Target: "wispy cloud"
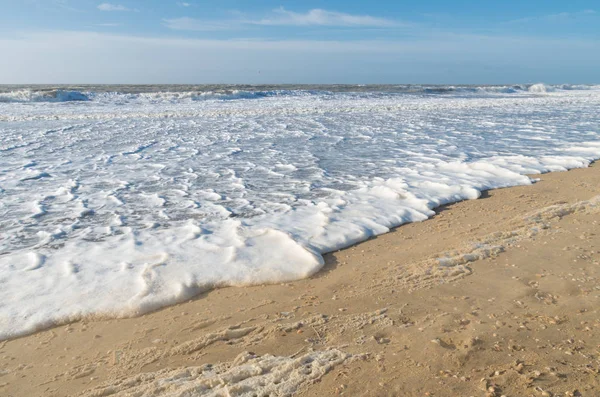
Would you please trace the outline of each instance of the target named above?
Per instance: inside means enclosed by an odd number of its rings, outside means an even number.
[[[218,21],[197,19],[186,17],[170,19],[164,19],[163,24],[170,29],[177,30],[202,31],[218,30],[239,29],[251,26],[295,26],[300,27],[304,26],[337,27],[372,28],[388,28],[404,26],[408,26],[408,24],[390,19],[375,17],[368,15],[357,15],[334,11],[330,11],[322,9],[313,9],[303,13],[293,12],[281,7],[274,10],[268,15],[262,18],[255,19],[247,18],[240,14],[234,19],[222,20]]]
[[[82,12],[82,10],[76,8],[71,6],[69,0],[54,0],[54,4],[61,8],[69,11]]]
[[[400,23],[389,19],[375,17],[367,15],[356,15],[340,12],[321,9],[312,9],[305,13],[299,13],[287,10],[282,7],[274,10],[274,16],[256,21],[251,21],[248,23],[263,25],[281,25],[304,26],[342,26],[346,27],[350,26],[361,27],[389,27],[396,26]]]
[[[218,40],[142,37],[80,31],[60,32],[42,31],[0,37],[0,53],[6,55],[0,63],[0,83],[55,83],[67,81],[74,83],[213,83],[217,82],[252,83],[302,82],[307,83],[383,83],[387,82],[424,83],[504,83],[511,81],[546,81],[569,80],[575,83],[597,79],[596,66],[600,61],[600,43],[592,39],[544,39],[518,36],[506,37],[459,35],[447,33],[388,41],[260,40],[225,39]],[[29,62],[22,62],[22,54],[27,54]]]
[[[591,9],[581,11],[577,12],[566,12],[551,14],[536,16],[522,18],[509,21],[508,23],[524,23],[537,21],[554,22],[558,22],[572,20],[584,16],[588,16],[596,14],[596,11]]]
[[[231,21],[213,21],[203,20],[186,17],[181,18],[163,19],[163,25],[172,30],[189,31],[206,31],[229,30],[240,26],[239,22]]]
[[[104,27],[115,27],[122,26],[122,24],[120,23],[98,23],[100,24],[96,24],[93,26]]]
[[[190,7],[191,5],[191,3],[185,2],[177,2],[177,5],[181,7]]]
[[[99,5],[98,4],[97,8],[102,11],[109,11],[107,12],[114,11],[134,11],[124,6],[119,4],[103,3]]]

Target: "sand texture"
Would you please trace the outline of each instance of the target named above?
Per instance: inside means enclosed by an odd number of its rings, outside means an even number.
[[[542,175],[536,185],[488,191],[479,199],[441,207],[434,219],[410,224],[350,248],[326,256],[326,267],[312,278],[286,284],[213,290],[188,302],[133,319],[90,319],[54,328],[22,338],[0,342],[0,396],[7,396],[318,396],[599,396],[600,388],[600,165],[588,168]]]

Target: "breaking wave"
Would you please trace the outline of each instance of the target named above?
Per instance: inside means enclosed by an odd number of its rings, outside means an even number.
[[[169,102],[173,103],[214,100],[221,101],[256,99],[275,97],[323,96],[344,93],[350,96],[364,97],[398,95],[477,95],[482,96],[504,94],[541,94],[558,91],[599,89],[600,86],[586,85],[548,85],[539,83],[529,84],[476,86],[468,85],[397,85],[375,86],[368,85],[304,86],[292,86],[288,89],[280,89],[288,86],[269,86],[277,89],[262,89],[264,86],[243,86],[248,89],[229,88],[234,86],[223,86],[224,88],[208,89],[203,86],[156,86],[154,90],[152,86],[100,86],[92,87],[88,90],[62,89],[43,89],[39,90],[23,87],[9,91],[0,87],[0,103],[59,102],[85,102],[89,101],[122,103],[137,102],[158,103]]]
[[[0,103],[41,102],[61,102],[84,101],[89,101],[90,99],[88,93],[84,93],[76,91],[57,90],[47,91],[35,91],[28,89],[18,90],[4,93],[0,93]]]
[[[574,91],[582,87],[535,85],[513,86],[238,86],[140,86],[0,87],[4,102],[0,106],[0,341],[81,318],[133,316],[190,299],[197,294],[216,287],[284,282],[309,277],[323,267],[323,254],[360,242],[407,222],[422,221],[433,215],[435,206],[479,197],[481,190],[533,183],[526,175],[584,167],[600,157],[600,90]]]

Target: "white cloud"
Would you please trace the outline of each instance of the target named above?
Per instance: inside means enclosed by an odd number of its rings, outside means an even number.
[[[208,21],[202,20],[186,17],[181,18],[167,19],[163,19],[163,25],[170,29],[174,30],[185,31],[204,31],[227,30],[234,28],[235,24],[230,22]]]
[[[312,9],[305,13],[300,13],[289,11],[282,7],[278,9],[274,10],[274,17],[262,19],[250,23],[264,25],[278,25],[309,26],[313,25],[320,26],[340,26],[371,27],[387,27],[398,26],[398,22],[389,19],[374,17],[367,15],[356,15],[339,12],[320,9]]]
[[[252,26],[315,26],[369,28],[389,28],[394,27],[409,26],[409,25],[398,21],[366,15],[356,15],[339,12],[320,9],[312,9],[305,13],[298,13],[286,10],[282,7],[274,10],[270,15],[260,19],[253,19],[245,18],[240,12],[237,19],[223,20],[205,20],[186,17],[162,20],[165,27],[175,30],[203,31],[243,29]]]
[[[75,31],[45,31],[16,35],[3,35],[0,39],[0,51],[4,56],[0,66],[0,84],[23,83],[204,83],[424,83],[504,83],[533,81],[585,83],[597,75],[597,66],[600,62],[600,43],[594,40],[550,39],[443,34],[426,35],[398,40],[342,41],[312,40],[210,40],[144,37]]]
[[[553,22],[559,22],[564,21],[573,20],[579,17],[588,16],[596,14],[596,11],[591,9],[587,9],[582,11],[576,12],[564,12],[560,13],[543,15],[539,16],[527,17],[509,21],[508,23],[524,23],[536,21]]]
[[[183,7],[190,7],[191,5],[190,3],[184,2],[177,2],[177,5]]]
[[[97,6],[97,8],[102,11],[132,11],[126,7],[122,5],[116,4],[107,3],[103,3]]]
[[[98,23],[100,24],[96,24],[93,26],[104,27],[115,27],[122,26],[122,24],[120,23]]]
[[[66,10],[78,12],[81,12],[81,10],[73,7],[70,4],[69,0],[54,0],[54,4]]]

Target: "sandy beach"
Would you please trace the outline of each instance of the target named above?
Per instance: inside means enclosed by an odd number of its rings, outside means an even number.
[[[0,397],[551,397],[600,396],[600,72],[600,2],[511,1],[506,2],[280,1],[31,0],[4,2],[0,16],[0,314]]]
[[[541,175],[535,185],[494,190],[484,193],[482,198],[439,208],[435,217],[423,222],[404,225],[387,234],[326,256],[326,267],[314,277],[286,284],[213,290],[185,303],[136,318],[81,321],[0,343],[0,394],[4,396],[125,396],[158,395],[271,396],[291,394],[305,396],[595,396],[600,395],[600,282],[600,238],[597,234],[600,213],[600,165],[589,168]]]

